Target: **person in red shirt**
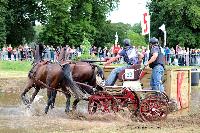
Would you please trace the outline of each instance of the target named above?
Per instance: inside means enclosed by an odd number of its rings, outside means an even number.
[[[8,48],[7,46],[8,55],[8,59],[11,60],[12,48],[11,44],[10,43]]]
[[[120,45],[116,44],[115,44],[113,48],[113,56],[115,57],[117,55],[121,48],[120,49]]]

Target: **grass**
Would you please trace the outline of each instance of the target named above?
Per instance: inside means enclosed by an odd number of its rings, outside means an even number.
[[[0,78],[15,77],[27,77],[27,74],[29,70],[30,70],[32,66],[30,61],[0,61]]]
[[[32,65],[30,64],[33,62],[27,61],[0,61],[0,71],[20,71],[27,72],[31,69]]]

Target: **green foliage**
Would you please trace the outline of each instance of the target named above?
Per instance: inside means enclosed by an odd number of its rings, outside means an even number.
[[[86,55],[90,55],[89,52],[89,51],[91,47],[91,45],[89,41],[85,36],[84,39],[82,43],[81,48],[83,49],[83,53]]]
[[[1,0],[0,9],[0,48],[3,47],[4,43],[5,45],[6,39],[6,25],[5,20],[7,9],[6,8],[7,4],[7,0]]]
[[[40,21],[43,19],[45,19],[45,14],[43,5],[41,2],[41,0],[7,0],[8,2],[6,8],[7,10],[6,17],[5,21],[7,34],[6,37],[6,43],[8,44],[12,44],[12,46],[16,46],[22,44],[24,39],[25,40],[27,44],[28,43],[34,40],[35,32],[33,28],[34,25],[35,27],[35,20],[39,20]]]
[[[70,0],[43,0],[43,4],[44,4],[48,13],[47,16],[48,19],[47,23],[45,23],[43,31],[43,33],[39,35],[42,35],[41,40],[42,41],[48,44],[55,44],[60,45],[60,44],[64,45],[65,43],[66,31],[67,31],[66,27],[68,26],[69,18],[69,13],[70,5]]]
[[[83,52],[80,57],[76,57],[75,60],[76,60],[79,61],[77,60],[88,59],[97,59],[97,57],[93,56],[90,55],[90,51],[91,45],[88,39],[89,38],[84,37],[81,47],[83,51]]]
[[[106,20],[106,14],[112,10],[116,7],[119,1],[120,0],[85,0],[53,0],[55,1],[49,0],[43,0],[43,2],[47,9],[49,13],[48,18],[48,23],[45,24],[45,26],[43,34],[41,34],[41,40],[47,43],[58,45],[63,44],[67,44],[71,46],[79,46],[83,41],[85,35],[91,43],[91,44],[100,45],[101,45],[99,36],[101,36],[102,32],[101,27],[105,26]]]
[[[199,47],[200,41],[199,37],[200,35],[200,2],[196,0],[186,0],[188,1],[182,0],[159,0],[161,1],[156,0],[152,0],[152,1],[149,5],[150,12],[152,12],[151,19],[151,35],[156,37],[163,36],[163,33],[159,30],[158,29],[163,23],[166,25],[167,35],[167,45],[171,47],[177,45],[175,44],[179,44],[182,46],[188,47],[192,48]]]
[[[141,27],[141,23],[135,23],[132,28],[131,28],[133,32],[140,34],[141,34],[142,28]]]
[[[135,46],[147,46],[146,42],[145,41],[145,37],[139,34],[132,31],[131,30],[128,34],[128,38],[131,40],[131,44],[133,44]]]
[[[130,24],[116,23],[111,23],[107,22],[107,24],[102,29],[101,35],[100,37],[102,42],[100,43],[104,46],[105,46],[110,43],[113,45],[115,40],[115,37],[116,31],[119,37],[119,44],[123,44],[123,40],[126,38],[132,39],[130,40],[132,41],[131,43],[137,46],[142,45],[142,46],[146,46],[145,38],[140,34],[141,32],[141,28],[140,24],[135,24],[134,26],[128,25]]]

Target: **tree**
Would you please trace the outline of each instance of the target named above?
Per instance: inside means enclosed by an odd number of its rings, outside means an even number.
[[[147,46],[146,42],[145,41],[145,37],[139,34],[132,31],[129,31],[128,36],[128,37],[131,41],[131,45],[132,44],[135,46]]]
[[[186,0],[188,1],[182,0],[153,0],[148,4],[151,14],[151,35],[154,36],[159,37],[157,36],[162,36],[163,33],[157,29],[164,23],[166,25],[167,35],[167,45],[171,47],[175,46],[177,44],[181,44],[179,45],[192,48],[197,47],[199,47],[200,41],[199,37],[200,35],[200,2],[197,0]]]
[[[7,0],[1,0],[0,3],[1,1],[0,8],[0,49],[6,42],[6,26],[5,19],[7,12],[7,7],[6,9],[7,5]]]
[[[141,25],[141,23],[135,23],[132,27],[132,29],[131,30],[136,33],[141,34],[142,30]]]
[[[92,7],[92,15],[91,20],[94,26],[97,30],[96,31],[96,35],[94,37],[94,45],[103,47],[109,43],[115,42],[114,41],[114,37],[116,30],[112,30],[113,28],[109,21],[106,21],[107,14],[111,12],[113,10],[118,7],[119,0],[108,0],[110,1],[104,0],[93,0]]]
[[[95,36],[96,29],[92,23],[91,18],[92,20],[92,6],[93,0],[74,0],[72,4],[70,12],[71,18],[70,22],[71,24],[72,36],[74,36],[69,39],[70,44],[72,41],[75,46],[80,45],[85,37],[91,42],[93,42],[94,34]]]
[[[98,45],[96,46],[103,44],[97,39],[99,39],[97,36],[101,35],[102,27],[105,25],[106,21],[106,14],[116,7],[116,6],[119,1],[120,0],[108,0],[110,1],[104,0],[53,0],[55,1],[49,0],[43,0],[43,4],[45,5],[48,12],[48,22],[43,26],[45,26],[44,31],[41,38],[46,43],[54,44],[56,45],[63,44],[67,44],[75,46],[79,46],[82,42],[85,36],[92,44]]]
[[[66,42],[66,35],[68,24],[70,17],[69,12],[71,4],[70,1],[72,0],[43,0],[43,3],[46,8],[47,14],[47,21],[44,25],[43,33],[39,34],[42,35],[41,40],[47,44],[56,45],[64,45]]]
[[[8,0],[7,7],[7,13],[5,22],[6,26],[7,35],[6,36],[6,43],[11,44],[14,46],[16,46],[22,44],[24,39],[27,41],[25,42],[30,42],[35,39],[34,38],[35,32],[33,26],[35,26],[35,20],[39,20],[41,23],[45,18],[45,12],[44,8],[41,3],[41,0]]]

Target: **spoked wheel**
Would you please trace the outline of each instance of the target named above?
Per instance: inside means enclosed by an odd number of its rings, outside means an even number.
[[[148,97],[144,99],[143,99],[140,105],[139,111],[141,119],[144,121],[157,121],[166,119],[167,116],[169,111],[168,110],[168,102],[165,100],[160,96],[153,95]]]
[[[89,114],[100,113],[102,112],[105,113],[117,112],[118,110],[118,106],[117,102],[113,96],[106,92],[97,92],[97,93],[93,95],[89,98],[88,109]]]
[[[152,97],[152,98],[156,96],[163,100],[166,100],[164,101],[169,102],[169,97],[165,94],[167,93],[161,92],[152,92],[150,93],[145,96],[146,98],[149,97],[149,98]]]
[[[137,110],[138,112],[139,104],[139,100],[136,93],[132,91],[125,89],[123,92],[125,98],[126,96],[126,101],[125,102],[127,103],[127,107],[131,113],[136,114]]]
[[[137,94],[135,92],[128,89],[123,89],[122,94],[118,97],[116,97],[118,101],[118,108],[120,112],[120,116],[121,114],[122,116],[128,118],[126,117],[130,117],[130,119],[134,121],[137,120],[137,115],[139,107],[139,100]]]

